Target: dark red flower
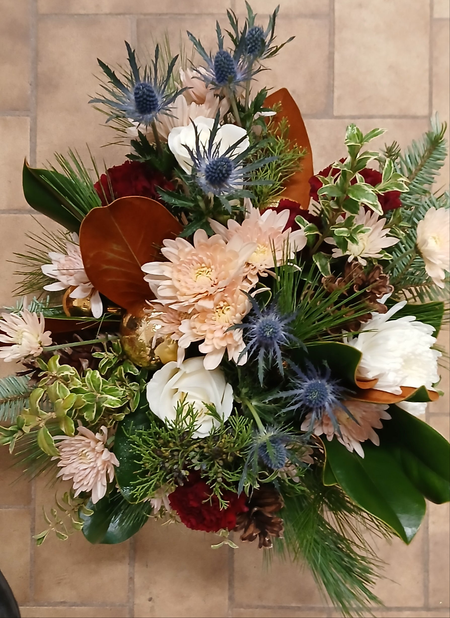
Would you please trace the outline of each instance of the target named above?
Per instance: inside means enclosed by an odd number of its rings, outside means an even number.
[[[228,503],[227,509],[220,509],[218,497],[212,494],[211,489],[200,477],[197,473],[191,473],[187,483],[179,487],[169,495],[169,501],[171,506],[177,513],[185,526],[194,530],[201,530],[207,532],[217,532],[222,529],[231,530],[236,526],[236,514],[247,511],[246,500],[246,494],[239,495],[230,491],[224,491],[222,495]]]
[[[333,177],[337,175],[339,171],[337,168],[332,168],[331,165],[319,172],[318,175],[311,177],[309,181],[310,185],[310,194],[311,198],[317,201],[318,199],[318,190],[322,187],[322,183],[317,176],[323,176],[327,177],[330,175]],[[401,195],[399,191],[391,191],[377,196],[384,213],[385,212],[401,207],[400,195]],[[382,175],[379,171],[369,168],[365,168],[359,172],[363,177],[366,183],[376,187],[382,180]],[[343,163],[346,159],[342,158],[339,162]],[[355,179],[352,182],[353,185],[356,181]]]
[[[118,198],[130,196],[139,196],[148,197],[158,201],[162,201],[157,191],[157,187],[169,190],[173,190],[174,186],[172,182],[166,179],[163,174],[144,163],[136,161],[126,161],[121,165],[112,167],[107,170],[107,174],[103,174],[94,186],[95,189],[102,201],[102,205],[106,205]]]

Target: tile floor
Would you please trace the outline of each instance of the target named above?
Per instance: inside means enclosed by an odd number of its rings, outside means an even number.
[[[276,561],[269,572],[262,567],[261,554],[255,547],[211,551],[211,537],[179,527],[149,523],[133,541],[114,547],[90,547],[80,535],[63,544],[52,539],[36,549],[30,536],[44,527],[41,508],[55,492],[42,480],[32,484],[18,478],[4,449],[0,453],[0,568],[10,581],[26,618],[51,617],[169,617],[329,617],[338,615],[323,601],[309,573]],[[124,58],[122,40],[127,40],[144,52],[167,30],[176,48],[180,31],[190,29],[203,39],[206,47],[213,44],[213,22],[230,6],[242,14],[244,1],[165,0],[0,0],[0,251],[1,255],[0,304],[11,303],[14,265],[5,261],[24,244],[26,233],[38,229],[39,216],[34,221],[21,193],[21,162],[27,156],[32,165],[45,163],[55,151],[64,152],[70,146],[85,154],[87,141],[96,157],[110,164],[122,162],[125,151],[118,147],[99,149],[110,137],[99,116],[86,102],[96,89],[96,57],[115,63]],[[310,134],[316,172],[342,154],[345,125],[355,121],[365,130],[381,125],[389,130],[386,140],[404,145],[423,134],[434,111],[449,121],[449,0],[281,0],[279,39],[295,34],[297,38],[272,63],[273,73],[264,74],[273,86],[288,86],[302,110]],[[408,549],[397,541],[379,546],[380,553],[387,563],[384,580],[376,587],[387,608],[374,610],[377,617],[413,618],[449,616],[449,506],[430,507],[426,524]],[[428,411],[428,421],[443,434],[449,436],[448,395]],[[254,10],[265,16],[277,4],[271,0],[253,0]],[[438,185],[448,185],[448,161]],[[440,338],[448,347],[448,332]]]

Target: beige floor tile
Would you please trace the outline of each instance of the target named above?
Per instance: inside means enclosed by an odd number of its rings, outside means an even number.
[[[328,14],[330,4],[328,0],[284,0],[280,5],[280,17],[287,14],[300,15],[323,15]],[[253,0],[250,4],[254,12],[258,14],[271,14],[278,4],[272,0]],[[244,0],[237,0],[237,6],[236,11],[238,15],[246,15],[247,13]],[[264,26],[264,23],[259,24]]]
[[[450,119],[450,29],[448,21],[440,20],[433,22],[432,28],[432,41],[433,59],[432,82],[432,109],[433,113],[438,112],[440,119],[449,123]],[[439,186],[442,184],[448,187],[450,180],[450,164],[448,158],[441,172],[439,180],[436,184]]]
[[[30,101],[30,47],[31,43],[30,32],[30,2],[26,0],[17,0],[13,2],[9,0],[0,0],[0,42],[0,110],[12,110],[23,111],[29,109]]]
[[[136,538],[136,555],[134,581],[134,593],[135,603],[134,614],[135,618],[166,617],[209,617],[213,618],[227,616],[228,600],[228,549],[224,547],[215,550],[211,549],[211,544],[216,543],[219,538],[215,535],[192,531],[181,525],[162,525],[158,521],[150,520]]]
[[[11,116],[9,117],[0,117],[0,185],[2,189],[0,193],[0,211],[6,209],[28,209],[28,206],[23,196],[22,187],[22,168],[24,159],[29,157],[29,145],[30,123],[29,118]]]
[[[279,608],[275,607],[271,607],[270,609],[264,608],[265,609],[259,608],[235,609],[232,614],[233,618],[328,618],[330,609],[319,610],[321,609],[312,609],[308,610]]]
[[[429,30],[429,0],[378,0],[375,11],[373,3],[354,0],[341,0],[336,3],[335,42],[335,80],[334,111],[336,115],[401,115],[428,116]]]
[[[264,563],[262,550],[258,550],[258,546],[241,544],[239,549],[234,552],[234,596],[236,605],[255,605],[314,606],[322,607],[326,604],[320,594],[311,574],[307,568],[299,564],[293,564],[274,555],[270,567]]]
[[[375,150],[383,148],[385,144],[391,144],[395,139],[403,149],[411,144],[412,140],[418,140],[428,129],[428,120],[376,118],[367,119],[318,119],[306,118],[305,122],[311,143],[315,174],[333,162],[346,155],[346,149],[344,145],[344,140],[346,128],[350,123],[355,123],[364,133],[376,127],[385,128],[387,132],[372,142],[370,148]]]
[[[80,607],[66,606],[62,607],[40,606],[28,606],[20,608],[22,618],[126,618],[128,615],[128,607],[109,607],[87,606]]]
[[[437,505],[429,503],[428,507],[429,513],[429,600],[431,606],[436,607],[450,607],[449,583],[450,581],[450,513],[449,504]],[[431,415],[430,422],[435,429],[441,433],[448,439],[450,438],[450,421],[447,408],[447,414],[436,416]]]
[[[9,454],[8,448],[0,445],[0,509],[2,505],[15,506],[29,506],[31,497],[31,484],[28,478],[21,473],[21,467],[12,467],[16,462],[14,457]]]
[[[181,2],[178,0],[166,0],[163,4],[158,0],[38,0],[38,8],[40,13],[83,14],[113,14],[117,13],[132,14],[200,14],[211,13],[214,5],[208,0],[184,0]],[[220,9],[225,15],[225,10],[230,6],[230,2],[221,0],[220,5]]]
[[[328,20],[296,17],[281,16],[277,22],[277,41],[282,42],[295,34],[295,39],[283,48],[275,59],[267,61],[267,67],[271,70],[262,74],[259,81],[263,84],[275,88],[288,88],[303,114],[315,115],[324,114],[330,97],[329,58],[329,29]]]
[[[387,607],[423,607],[425,600],[424,596],[425,578],[423,570],[425,536],[426,532],[423,525],[409,546],[395,536],[390,543],[383,541],[378,541],[374,546],[380,559],[386,563],[384,570],[380,572],[382,576],[374,588],[375,593]]]
[[[30,555],[30,514],[29,510],[21,509],[0,509],[0,569],[7,580],[19,604],[28,602],[30,597],[30,567],[29,563]]]
[[[122,41],[130,39],[129,21],[126,17],[102,16],[62,17],[41,17],[39,21],[38,38],[39,47],[37,104],[38,108],[37,127],[37,160],[39,165],[53,159],[54,151],[67,153],[68,149],[78,150],[88,165],[89,161],[86,146],[88,142],[100,168],[104,159],[108,165],[123,162],[127,151],[124,147],[100,148],[104,144],[116,140],[116,133],[110,128],[104,126],[104,116],[87,103],[100,89],[95,75],[100,76],[96,58],[100,58],[108,64],[114,65],[125,60],[126,51]]]
[[[433,0],[433,16],[436,18],[450,18],[450,3],[446,0]]]

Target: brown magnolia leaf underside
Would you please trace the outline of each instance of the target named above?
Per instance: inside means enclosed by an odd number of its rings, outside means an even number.
[[[372,403],[387,404],[394,404],[406,400],[414,394],[419,389],[412,387],[401,387],[402,393],[403,394],[397,395],[380,390],[378,390],[371,388],[365,390],[361,390],[351,397],[355,399]],[[435,401],[439,399],[439,395],[436,391],[427,390],[428,396],[431,402]]]
[[[283,119],[286,118],[289,124],[289,138],[301,148],[306,148],[307,151],[305,156],[301,161],[301,169],[295,173],[288,180],[281,197],[285,198],[298,202],[305,211],[308,207],[310,199],[310,189],[309,180],[313,174],[313,161],[311,147],[306,128],[300,110],[287,89],[283,88],[269,95],[264,102],[265,107],[272,107],[279,103],[281,105],[281,109],[273,119],[273,122],[278,123]]]
[[[149,198],[133,196],[120,198],[105,207],[94,208],[83,220],[80,230],[80,247],[86,273],[94,287],[110,300],[132,313],[138,312],[148,299],[153,298],[148,285],[144,280],[141,266],[145,263],[161,259],[160,249],[165,239],[172,239],[181,233],[182,226],[161,203]]]

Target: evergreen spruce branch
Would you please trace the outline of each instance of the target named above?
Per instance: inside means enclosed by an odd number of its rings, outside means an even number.
[[[0,379],[0,422],[14,422],[16,418],[28,405],[29,396],[32,391],[28,377],[13,375]]]
[[[90,172],[83,162],[78,152],[70,149],[68,152],[68,157],[58,153],[54,155],[63,173],[70,182],[70,196],[63,192],[63,195],[72,203],[73,207],[85,215],[94,208],[102,206],[101,200],[94,188]],[[53,166],[49,167],[54,171],[59,171]],[[94,157],[90,153],[92,162]],[[57,186],[58,191],[62,192]]]

